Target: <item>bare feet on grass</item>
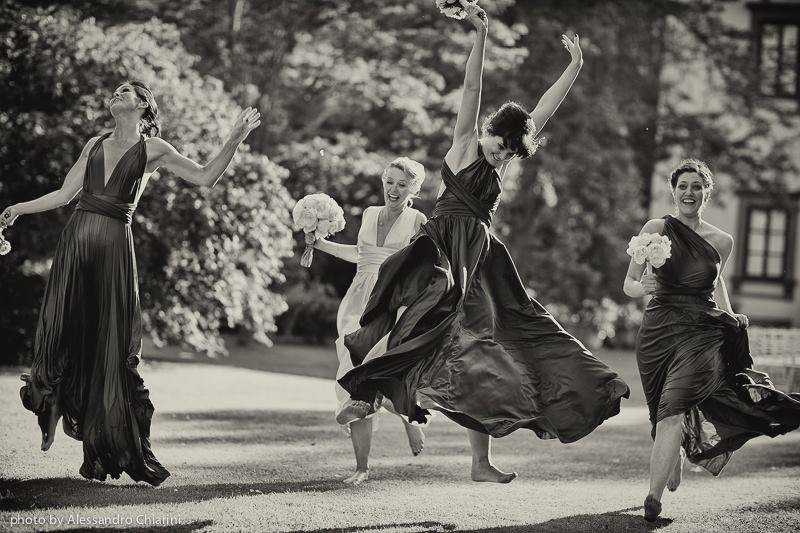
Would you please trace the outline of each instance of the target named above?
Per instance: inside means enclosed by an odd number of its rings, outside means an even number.
[[[353,474],[347,478],[343,480],[343,483],[352,485],[356,486],[361,484],[367,481],[369,477],[369,471],[368,469],[364,471],[358,470]]]
[[[421,428],[412,424],[404,423],[409,445],[413,455],[416,456],[420,454],[424,449],[425,436]]]
[[[477,462],[473,461],[471,472],[471,479],[476,482],[511,483],[517,476],[516,472],[507,473],[502,471],[497,468],[488,460],[484,460]]]

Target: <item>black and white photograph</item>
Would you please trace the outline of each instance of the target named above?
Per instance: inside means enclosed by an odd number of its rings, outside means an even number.
[[[0,531],[251,532],[339,533],[530,532],[790,533],[800,525],[800,0],[3,0],[0,10]]]

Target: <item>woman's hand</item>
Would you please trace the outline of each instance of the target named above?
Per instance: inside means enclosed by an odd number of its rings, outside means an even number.
[[[739,326],[739,327],[746,328],[749,326],[749,318],[744,314],[733,314],[733,315],[737,322]]]
[[[479,32],[488,32],[488,17],[485,11],[476,4],[469,2],[466,0],[459,0],[466,14],[465,20],[469,21]]]
[[[650,295],[654,294],[658,287],[658,282],[655,274],[644,274],[642,277],[640,282],[645,294]]]
[[[229,136],[229,139],[235,143],[238,144],[244,141],[251,131],[259,126],[261,122],[260,120],[261,116],[257,109],[250,107],[245,108],[237,118]]]
[[[19,215],[22,214],[16,206],[17,205],[13,205],[6,208],[0,215],[0,228],[2,228],[13,225],[14,222]]]
[[[571,55],[571,63],[581,65],[583,64],[582,52],[579,41],[579,36],[576,34],[573,40],[571,40],[564,34],[562,34],[561,39],[562,43]]]
[[[769,395],[767,391],[761,387],[753,386],[754,385],[761,385],[770,389],[774,390],[775,388],[770,376],[766,373],[749,368],[738,374],[737,377],[741,377],[751,399],[754,403],[758,403]]]

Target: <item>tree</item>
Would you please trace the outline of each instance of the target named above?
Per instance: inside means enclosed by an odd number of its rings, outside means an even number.
[[[5,88],[0,109],[0,123],[6,124],[1,133],[0,171],[3,176],[0,201],[3,205],[26,200],[57,188],[85,142],[112,123],[103,102],[119,83],[129,78],[143,79],[153,88],[163,115],[164,136],[190,157],[206,160],[221,142],[238,110],[219,80],[199,74],[194,68],[196,61],[181,44],[178,28],[154,19],[147,22],[100,27],[93,19],[82,20],[72,11],[60,9],[31,9],[12,4],[4,6],[2,34],[4,49],[0,71]],[[292,252],[288,213],[292,203],[282,183],[288,172],[263,156],[243,149],[218,187],[208,190],[192,188],[166,172],[152,177],[135,216],[134,226],[144,318],[150,333],[158,340],[183,343],[213,355],[225,351],[219,335],[220,326],[245,328],[261,341],[268,342],[267,334],[274,330],[275,316],[285,310],[285,303],[273,286],[282,281],[283,259]],[[5,351],[6,360],[24,360],[29,354],[43,277],[59,233],[72,210],[68,208],[23,219],[7,232],[16,250],[0,262],[2,270],[3,336],[12,339],[11,351]],[[36,292],[36,299],[19,291],[20,283]]]

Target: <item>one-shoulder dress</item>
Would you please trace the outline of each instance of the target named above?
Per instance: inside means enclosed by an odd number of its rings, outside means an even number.
[[[170,473],[157,461],[150,447],[150,428],[154,407],[136,367],[141,351],[142,324],[131,222],[144,182],[143,177],[147,161],[146,144],[144,136],[121,157],[106,183],[103,142],[109,133],[100,137],[90,150],[79,201],[61,234],[54,256],[38,322],[30,379],[20,391],[23,405],[38,416],[40,427],[46,428],[50,410],[57,399],[66,435],[83,442],[84,460],[79,473],[86,478],[104,480],[108,474],[116,479],[124,471],[134,480],[159,485]]]
[[[755,404],[744,386],[735,375],[753,366],[747,334],[732,315],[716,306],[712,296],[720,273],[721,258],[717,250],[704,238],[674,217],[666,215],[663,232],[671,242],[671,256],[662,267],[654,269],[659,288],[647,305],[636,343],[637,360],[647,402],[654,438],[657,423],[667,417],[684,414],[682,444],[689,460],[717,476],[731,457],[733,452],[751,438],[762,435],[776,436],[800,427],[800,394],[787,394],[761,386],[767,397]]]
[[[606,419],[618,413],[621,399],[630,393],[623,380],[587,350],[585,346],[565,331],[542,305],[528,295],[506,248],[490,231],[491,220],[499,202],[502,180],[478,147],[477,159],[455,175],[444,161],[441,172],[446,188],[436,203],[434,215],[422,228],[411,244],[388,258],[381,267],[378,279],[360,323],[362,327],[344,338],[356,366],[338,381],[356,400],[377,392],[391,399],[396,409],[413,421],[424,422],[431,408],[439,411],[464,427],[498,437],[526,427],[542,438],[557,438],[570,443],[587,435]],[[371,349],[388,333],[387,350],[370,354]],[[407,308],[395,323],[400,307]]]

